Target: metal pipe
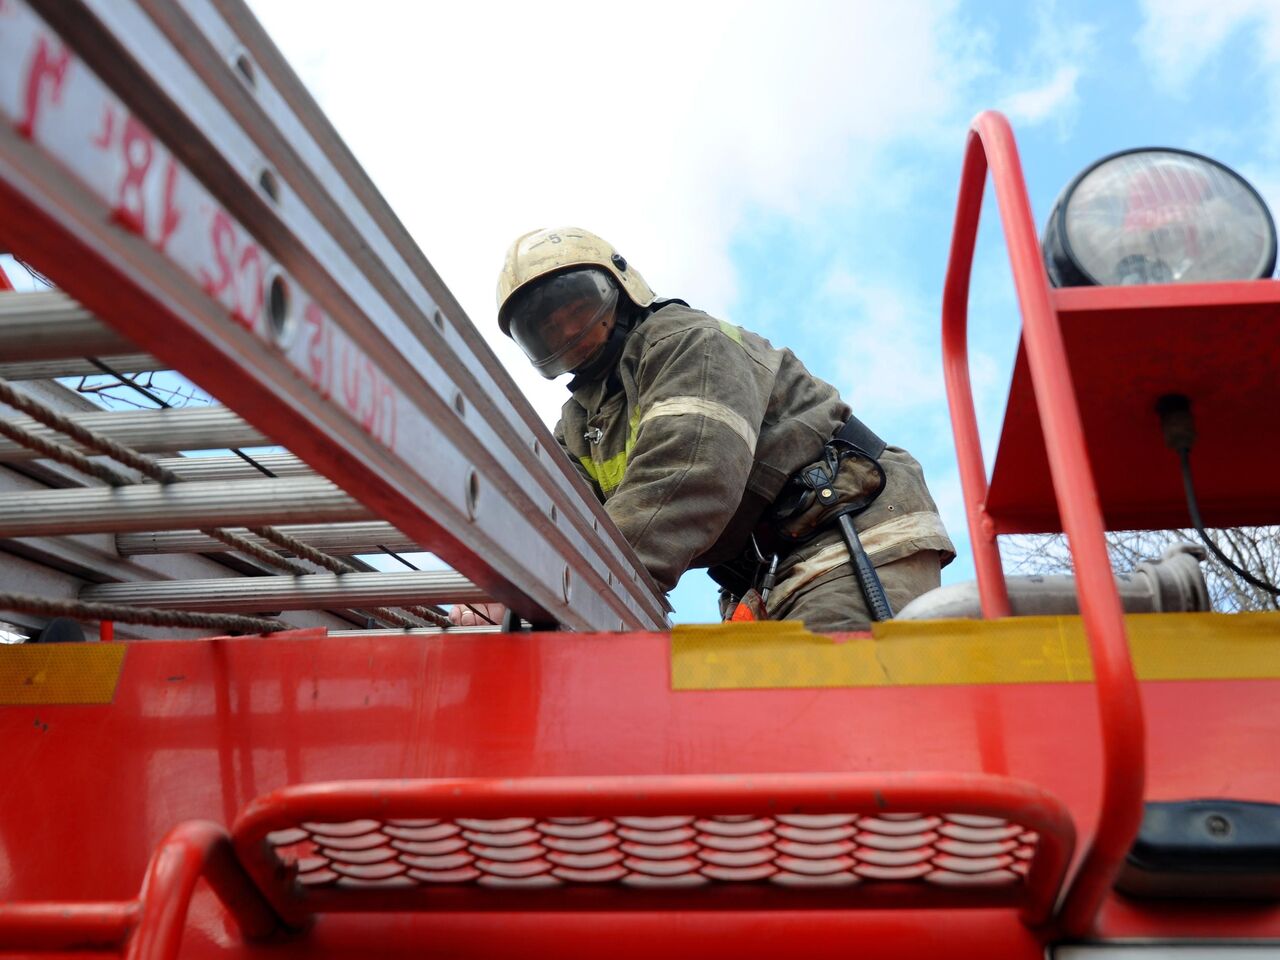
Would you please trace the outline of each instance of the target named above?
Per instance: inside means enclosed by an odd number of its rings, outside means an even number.
[[[398,630],[392,629],[329,630],[326,635],[331,638],[362,638],[408,636],[428,636],[446,634],[450,635],[495,634],[503,632],[499,625],[481,625],[483,626],[450,627],[446,629],[438,627],[422,627]]]
[[[151,859],[139,898],[141,910],[137,929],[127,946],[126,960],[169,960],[178,956],[189,906],[198,880],[203,878],[214,891],[226,912],[234,918],[245,940],[263,939],[281,927],[281,921],[238,861],[225,827],[206,821],[189,821],[174,827],[165,837]]]
[[[381,552],[381,548],[397,551],[422,551],[421,547],[389,524],[378,521],[371,522],[306,524],[278,527],[281,531],[323,551],[346,556]],[[186,530],[154,531],[119,534],[116,538],[117,551],[121,557],[163,554],[225,552],[227,548],[224,543],[195,529]],[[276,545],[243,529],[231,529],[234,533],[270,549],[277,549]]]
[[[944,378],[957,455],[958,467],[984,617],[994,619],[1010,616],[1010,604],[993,521],[986,511],[988,485],[970,377],[967,335],[969,287],[987,169],[987,159],[981,139],[971,131],[967,142],[943,294],[941,331]]]
[[[392,573],[383,572],[260,577],[238,579],[188,580],[92,585],[81,590],[80,600],[205,612],[324,609],[431,603],[484,602],[489,597],[464,577],[452,571],[407,571]]]
[[[35,491],[0,502],[0,537],[26,537],[165,529],[183,529],[193,526],[261,526],[277,521],[330,520],[337,522],[369,519],[369,511],[322,477],[155,485],[151,484],[114,488],[79,488]]]
[[[1168,549],[1160,559],[1140,563],[1132,573],[1115,574],[1116,586],[1126,614],[1140,613],[1209,611],[1211,607],[1207,585],[1200,567],[1206,551],[1194,544],[1179,543]],[[1070,575],[1011,576],[1006,580],[1012,616],[1064,616],[1078,614],[1078,585],[1075,577]],[[976,581],[967,581],[936,588],[911,601],[897,616],[902,620],[982,619],[980,590]]]
[[[101,433],[140,452],[157,452],[271,445],[272,441],[223,406],[208,406],[164,410],[110,411],[68,414],[70,419],[95,432]],[[38,459],[38,454],[11,440],[0,438],[0,462],[17,462]],[[8,418],[34,433],[71,444],[68,438],[28,417],[16,415]]]
[[[94,316],[63,292],[43,292],[13,293],[0,299],[0,355],[11,361],[57,360],[57,359],[137,352],[136,346]]]
[[[61,377],[103,375],[103,370],[86,357],[69,357],[56,359],[7,362],[0,362],[0,378],[14,381],[55,379]],[[168,365],[148,354],[141,352],[121,355],[100,355],[97,359],[118,373],[130,374],[168,369]]]
[[[62,950],[117,950],[127,939],[142,913],[137,900],[97,902],[56,901],[48,902],[7,902],[0,905],[0,942],[6,953],[18,949],[43,952]]]
[[[1141,698],[1128,645],[1121,604],[1112,575],[1104,533],[1105,528],[1072,381],[1062,330],[1051,300],[1043,260],[1012,130],[1003,114],[987,110],[972,121],[970,138],[977,141],[990,168],[1023,320],[1022,333],[1058,509],[1078,576],[1080,606],[1095,676],[1102,737],[1104,777],[1098,827],[1065,894],[1056,921],[1067,937],[1087,936],[1137,834],[1142,820],[1146,764],[1144,721]]]

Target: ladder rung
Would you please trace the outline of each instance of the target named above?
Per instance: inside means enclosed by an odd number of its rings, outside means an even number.
[[[0,363],[0,378],[16,381],[53,379],[63,377],[104,375],[104,371],[89,359],[81,356],[56,359],[7,362]],[[104,355],[96,358],[119,374],[133,374],[167,369],[168,365],[146,353],[132,353],[121,355]]]
[[[69,419],[83,426],[142,452],[154,452],[264,446],[272,444],[270,440],[222,405],[162,410],[93,412],[70,414]],[[39,454],[7,438],[0,438],[0,462],[17,462],[39,459]],[[33,433],[70,445],[78,447],[69,437],[25,416],[15,415],[7,418]]]
[[[26,537],[164,529],[184,529],[194,526],[258,526],[278,522],[325,519],[337,522],[369,519],[369,511],[322,477],[141,485],[113,488],[78,488],[34,491],[0,502],[0,537]]]
[[[103,584],[83,588],[79,599],[95,602],[116,603],[205,612],[320,609],[468,602],[484,602],[488,596],[464,577],[452,571],[404,571],[392,573],[372,572],[202,580],[190,580]]]
[[[9,361],[54,360],[68,358],[137,352],[137,347],[94,316],[64,293],[49,291],[29,293],[6,293],[0,297],[0,355]]]
[[[264,454],[255,453],[252,458],[262,469],[257,468],[239,456],[202,456],[157,458],[160,465],[189,480],[216,480],[259,479],[269,475],[280,477],[317,475],[301,460],[290,453]]]
[[[451,626],[447,630],[439,627],[419,627],[403,629],[328,630],[327,636],[333,638],[369,638],[413,635],[466,634],[493,634],[501,632],[501,624],[496,625],[460,626]]]
[[[377,521],[370,522],[305,524],[280,527],[281,531],[323,551],[343,555],[379,553],[384,548],[395,551],[421,551],[419,546],[389,524]],[[155,531],[121,534],[116,537],[117,552],[122,556],[134,556],[159,554],[224,552],[229,549],[223,542],[193,529],[189,530]],[[231,531],[270,549],[279,550],[278,546],[254,535],[244,528]]]

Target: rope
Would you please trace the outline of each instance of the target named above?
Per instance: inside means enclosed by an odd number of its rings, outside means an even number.
[[[324,552],[277,528],[268,526],[250,528],[251,532],[274,543],[298,556],[339,575],[344,573],[361,572],[356,566]],[[444,627],[450,624],[447,616],[422,606],[407,606],[403,609],[422,620],[437,626]],[[400,625],[413,625],[401,618],[397,618],[404,622]]]
[[[274,543],[300,557],[337,574],[357,572],[357,568],[353,565],[331,556],[277,528],[265,526],[249,528],[251,532],[262,538]]]
[[[297,575],[310,574],[310,570],[285,558],[238,534],[223,528],[203,528],[201,532],[218,540],[231,547],[254,557],[267,564]]]
[[[107,456],[161,483],[171,483],[180,479],[177,475],[150,458],[110,438],[90,430],[12,387],[8,381],[0,377],[0,400],[12,407],[40,422],[71,437],[83,446]]]
[[[12,440],[37,452],[49,459],[55,460],[102,481],[109,486],[118,487],[132,484],[131,480],[108,466],[83,455],[72,447],[39,435],[12,421],[0,417],[0,433]]]
[[[414,614],[446,630],[454,626],[447,612],[435,605],[418,605],[404,608]],[[412,570],[419,571],[418,567],[398,554],[383,545],[377,545],[378,549]],[[489,623],[494,624],[491,620],[470,604],[464,604],[474,613]]]
[[[80,620],[105,620],[154,626],[225,630],[230,633],[266,634],[290,629],[287,625],[275,620],[223,614],[212,614],[65,599],[60,600],[15,593],[0,593],[0,609],[30,613],[42,616],[65,616]]]
[[[6,380],[0,377],[0,400],[50,428],[70,436],[83,446],[116,460],[161,484],[181,483],[183,478],[154,459],[112,439],[89,429],[16,389]],[[0,417],[0,433],[56,461],[94,477],[114,487],[133,484],[130,479],[64,444],[41,436]],[[335,574],[358,572],[358,568],[273,527],[252,527],[253,533]],[[202,528],[201,532],[265,564],[295,575],[310,575],[313,571],[223,527]],[[381,607],[356,611],[401,628],[413,628],[422,624],[390,609]],[[404,609],[420,620],[444,628],[451,625],[447,617],[426,607],[412,606]]]

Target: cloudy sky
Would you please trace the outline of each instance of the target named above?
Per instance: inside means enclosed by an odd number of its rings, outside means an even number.
[[[1014,123],[1038,225],[1072,175],[1105,153],[1141,145],[1172,145],[1206,152],[1249,176],[1275,209],[1280,193],[1280,8],[1276,0],[1150,0],[1146,1],[814,0],[712,2],[411,3],[406,0],[250,0],[257,14],[541,414],[551,423],[564,397],[563,382],[542,382],[494,326],[493,287],[504,249],[517,234],[542,226],[582,225],[611,239],[662,295],[676,296],[795,350],[814,373],[837,385],[862,419],[921,460],[962,558],[943,573],[948,582],[973,576],[940,370],[939,306],[966,125],[980,109],[1001,108]],[[974,373],[988,458],[994,451],[1017,335],[1017,317],[999,225],[988,203],[970,305]],[[715,596],[703,572],[693,572],[673,594],[679,620],[713,618]]]
[[[474,3],[432,4],[363,0],[356,17],[347,2],[253,0],[257,13],[437,268],[546,419],[554,420],[564,388],[531,375],[519,353],[493,331],[493,287],[503,250],[516,234],[541,226],[580,224],[611,239],[659,291],[757,331],[798,353],[814,373],[837,385],[864,420],[920,457],[963,558],[945,572],[949,581],[973,576],[940,372],[939,304],[965,131],[972,115],[991,106],[1007,112],[1018,136],[1036,220],[1042,225],[1059,190],[1088,162],[1116,149],[1169,144],[1206,152],[1247,174],[1271,201],[1280,197],[1280,7],[1271,0],[1161,0],[1157,2],[824,2]],[[976,379],[988,457],[994,450],[1016,339],[1017,320],[1000,231],[988,204],[971,305]],[[712,617],[713,594],[703,573],[693,572],[675,592],[678,620]]]

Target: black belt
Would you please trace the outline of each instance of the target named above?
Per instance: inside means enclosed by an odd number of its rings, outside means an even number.
[[[849,418],[834,435],[833,439],[843,440],[853,444],[870,455],[872,459],[878,459],[887,447],[887,443],[855,416],[851,414]]]

